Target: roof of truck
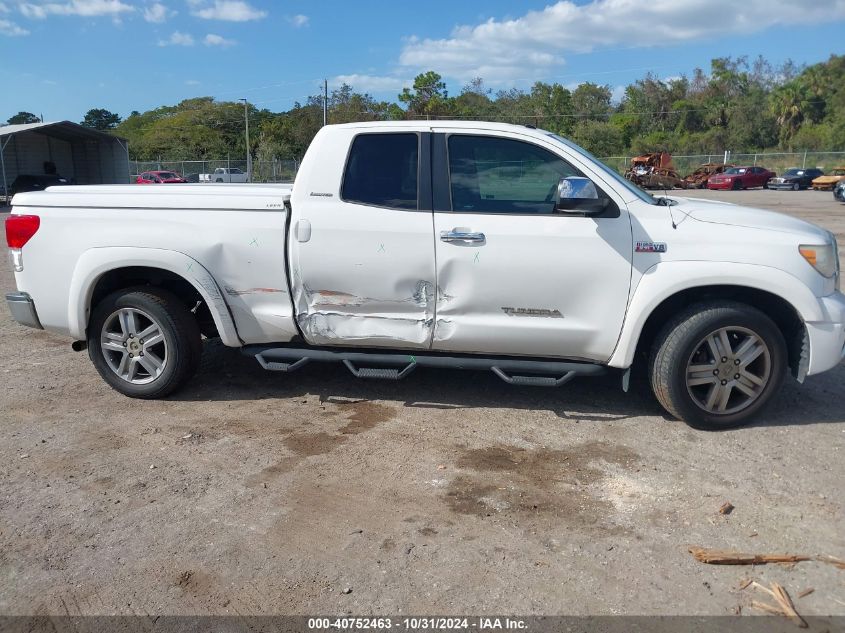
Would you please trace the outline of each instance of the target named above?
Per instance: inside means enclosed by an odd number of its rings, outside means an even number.
[[[433,128],[482,129],[507,131],[525,133],[534,133],[540,135],[547,135],[552,133],[532,126],[478,120],[429,120],[420,119],[416,120],[382,121],[360,122],[330,125],[326,127],[351,128],[409,128],[423,130],[429,130]]]

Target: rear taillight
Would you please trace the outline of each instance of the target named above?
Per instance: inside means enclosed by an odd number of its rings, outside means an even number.
[[[8,247],[14,249],[20,249],[31,239],[38,230],[40,226],[40,217],[33,215],[10,215],[5,222],[6,239]]]

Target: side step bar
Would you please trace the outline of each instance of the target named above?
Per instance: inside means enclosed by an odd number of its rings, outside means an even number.
[[[412,372],[417,366],[474,370],[490,370],[509,385],[558,387],[577,376],[594,376],[606,373],[605,366],[590,363],[470,356],[447,356],[435,354],[416,354],[380,352],[361,352],[285,347],[247,346],[241,349],[245,355],[254,356],[265,370],[293,372],[310,362],[342,362],[354,376],[366,379],[400,380]]]

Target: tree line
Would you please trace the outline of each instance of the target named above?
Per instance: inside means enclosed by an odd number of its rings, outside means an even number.
[[[566,136],[599,156],[626,155],[665,150],[677,154],[698,154],[722,151],[749,152],[772,150],[845,150],[845,56],[833,55],[827,61],[802,68],[789,61],[775,68],[761,57],[751,61],[746,57],[713,59],[708,72],[697,68],[691,75],[662,80],[651,73],[627,86],[620,99],[614,101],[611,86],[586,81],[571,89],[558,83],[537,82],[529,89],[491,90],[480,77],[468,82],[456,97],[449,94],[442,77],[432,70],[421,74],[392,101],[380,101],[345,84],[328,94],[328,123],[385,120],[461,118],[532,125]],[[243,104],[200,97],[145,112],[134,111],[125,119],[104,109],[90,109],[81,124],[128,138],[131,157],[136,160],[184,160],[232,158],[246,155]],[[323,98],[319,93],[279,114],[250,105],[251,153],[256,160],[300,159],[322,124]],[[34,114],[22,112],[9,119],[9,124],[38,121]]]

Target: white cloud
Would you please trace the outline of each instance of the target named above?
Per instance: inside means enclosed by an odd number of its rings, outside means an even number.
[[[144,20],[151,23],[163,23],[167,20],[169,16],[175,13],[170,11],[164,4],[157,2],[144,8]]]
[[[4,19],[0,19],[0,35],[12,37],[29,35],[29,31],[21,27],[15,23]]]
[[[305,15],[301,14],[297,14],[286,18],[289,23],[296,28],[300,28],[309,25],[309,17]]]
[[[624,97],[626,93],[626,86],[622,85],[618,85],[613,87],[611,91],[611,102],[617,104],[621,102]]]
[[[185,81],[185,85],[190,86],[196,86],[200,85],[201,82],[197,80],[193,79],[190,79]]]
[[[377,93],[382,92],[395,91],[399,92],[405,87],[410,87],[414,84],[412,79],[403,79],[399,77],[389,76],[378,76],[363,74],[347,74],[345,75],[339,75],[329,80],[329,84],[333,87],[338,87],[344,83],[348,84],[357,92],[372,92]]]
[[[171,34],[169,38],[165,40],[159,40],[158,46],[162,47],[171,46],[193,46],[195,42],[193,37],[189,34],[176,31]]]
[[[208,5],[203,2],[192,1],[188,3],[194,7],[192,14],[204,19],[240,22],[263,19],[267,14],[267,12],[256,8],[242,0],[214,0],[213,4]]]
[[[72,0],[68,2],[20,3],[18,7],[21,13],[26,17],[36,19],[43,19],[51,15],[72,15],[86,17],[110,16],[115,18],[124,13],[134,12],[135,8],[119,0]]]
[[[210,33],[206,35],[203,41],[206,46],[213,46],[228,47],[236,44],[236,41],[225,38],[219,35]]]
[[[0,3],[0,13],[8,13],[11,11],[5,3],[1,2]]]
[[[448,39],[409,39],[400,55],[400,64],[410,69],[433,69],[446,76],[465,80],[479,75],[491,83],[539,76],[549,69],[564,64],[563,52],[588,52],[597,48],[616,47],[652,47],[684,43],[689,41],[759,32],[773,26],[819,23],[845,18],[845,0],[823,0],[810,4],[786,0],[747,0],[743,3],[732,0],[594,0],[581,6],[570,0],[561,0],[541,10],[531,11],[518,18],[503,20],[491,19],[478,25],[456,27]]]

